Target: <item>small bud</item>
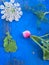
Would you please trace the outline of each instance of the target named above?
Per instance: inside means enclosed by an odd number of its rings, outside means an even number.
[[[27,30],[23,32],[23,37],[26,38],[30,37],[31,34],[30,31]]]

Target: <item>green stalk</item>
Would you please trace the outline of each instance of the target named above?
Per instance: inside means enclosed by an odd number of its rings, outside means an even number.
[[[49,34],[45,34],[47,35],[40,36],[43,37],[48,36]]]
[[[38,41],[33,38],[34,37],[35,37],[43,41],[46,41],[44,40],[40,37],[36,36],[30,36],[31,40],[32,38],[34,42],[35,41],[37,44],[38,45],[44,50],[48,52],[49,52],[44,46],[40,45]]]

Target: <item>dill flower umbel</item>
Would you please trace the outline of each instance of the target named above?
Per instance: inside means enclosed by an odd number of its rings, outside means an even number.
[[[0,5],[1,13],[2,14],[3,14],[1,18],[2,19],[6,19],[6,21],[8,21],[12,22],[13,20],[18,21],[19,21],[19,20],[21,17],[23,13],[21,10],[20,4],[17,2],[16,4],[14,0],[10,0],[10,2],[4,2],[4,5]]]

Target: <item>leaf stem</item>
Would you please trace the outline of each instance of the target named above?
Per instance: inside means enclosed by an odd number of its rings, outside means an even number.
[[[46,12],[45,11],[44,16],[47,14],[49,14],[49,10],[48,12]]]
[[[47,49],[43,46],[38,43],[40,42],[37,42],[31,35],[30,38],[34,40],[37,44],[38,45],[44,50],[47,50],[45,51],[49,52],[49,50]],[[40,37],[36,36],[33,37],[36,37],[42,40],[42,41],[46,41]]]
[[[40,36],[43,37],[48,36],[49,34],[45,34],[47,35]]]

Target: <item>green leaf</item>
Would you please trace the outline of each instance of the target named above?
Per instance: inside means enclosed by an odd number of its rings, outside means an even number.
[[[43,51],[43,59],[45,60],[49,60],[49,52],[48,52],[44,50]]]
[[[9,32],[6,33],[7,35],[4,40],[4,48],[6,52],[16,52],[17,48],[16,43],[12,38],[12,37],[9,33]]]
[[[34,13],[38,18],[39,20],[43,20],[44,18],[44,12],[40,11],[35,11]]]
[[[33,41],[37,43],[37,46],[38,44],[43,51],[43,59],[45,60],[49,60],[49,39],[43,39],[43,37],[48,36],[48,35],[48,34],[41,37],[37,36],[33,36],[33,35],[30,37]]]

